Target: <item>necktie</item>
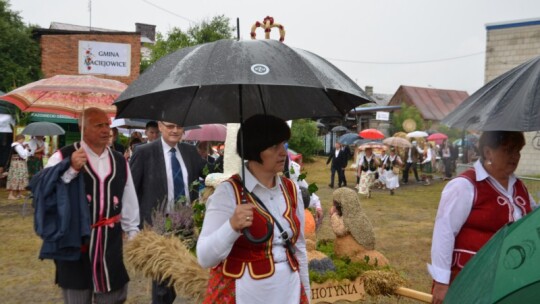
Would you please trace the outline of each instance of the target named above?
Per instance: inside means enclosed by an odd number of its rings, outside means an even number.
[[[175,153],[177,149],[173,148],[170,150],[171,154],[171,166],[173,179],[174,189],[174,201],[176,202],[181,196],[185,195],[183,177],[181,168],[180,163],[177,158]]]

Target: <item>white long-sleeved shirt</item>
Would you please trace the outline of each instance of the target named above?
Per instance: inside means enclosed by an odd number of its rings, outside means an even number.
[[[25,160],[31,155],[29,151],[22,146],[23,145],[18,142],[13,142],[11,146],[11,147],[15,147],[15,150],[19,156],[21,158]]]
[[[290,303],[295,297],[299,296],[299,289],[291,287],[302,282],[309,299],[310,293],[307,257],[304,234],[304,212],[302,198],[298,194],[298,206],[296,214],[301,223],[298,240],[295,245],[296,249],[295,255],[299,263],[299,272],[292,272],[287,262],[285,243],[281,237],[277,225],[274,226],[274,235],[272,243],[272,253],[275,264],[275,272],[271,277],[260,280],[253,280],[247,270],[241,278],[236,280],[236,297],[237,303]],[[233,214],[236,207],[236,200],[233,188],[227,181],[217,187],[213,195],[209,197],[202,230],[197,243],[197,257],[200,265],[205,268],[216,266],[228,256],[235,242],[241,234],[235,231],[231,226],[229,221]],[[282,226],[291,235],[290,225],[282,216],[287,206],[280,187],[281,183],[280,178],[276,176],[276,186],[270,189],[262,185],[246,168],[245,185],[247,190],[257,195],[276,219],[279,219]]]
[[[37,149],[42,147],[46,148],[45,145],[44,141],[40,140],[39,140],[36,138],[32,138],[29,142],[28,144],[31,151],[30,153],[32,156],[36,154],[35,153]],[[46,153],[45,148],[43,152],[45,155]]]
[[[431,257],[432,263],[428,265],[428,270],[434,280],[441,283],[448,284],[450,279],[450,271],[454,247],[455,239],[469,215],[472,207],[475,192],[474,185],[469,181],[462,177],[457,177],[450,181],[443,190],[435,221],[432,242]],[[510,203],[515,205],[513,216],[516,221],[524,216],[513,200],[513,187],[517,179],[513,173],[510,177],[507,190],[495,180],[483,167],[479,160],[473,165],[476,172],[476,180],[481,181],[487,179],[496,187],[498,191],[506,197]],[[532,196],[529,195],[532,209],[537,207],[537,206]]]
[[[126,164],[127,168],[127,179],[122,198],[121,222],[122,228],[127,234],[129,239],[133,238],[137,234],[139,230],[138,226],[140,221],[139,206],[138,201],[133,182],[129,165]],[[86,152],[89,163],[102,180],[108,175],[110,171],[109,152],[107,147],[99,156],[91,150],[86,143],[81,142],[81,145]],[[72,181],[80,172],[71,167],[62,175],[62,179],[66,184]],[[51,157],[48,162],[46,167],[51,167],[61,162],[63,158],[61,153],[57,150]]]
[[[422,163],[423,164],[431,162],[433,156],[432,153],[433,155],[433,150],[431,148],[427,148],[426,152],[426,156]]]

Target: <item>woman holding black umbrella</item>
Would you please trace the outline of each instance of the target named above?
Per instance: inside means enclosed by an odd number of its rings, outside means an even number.
[[[302,198],[296,185],[290,180],[280,176],[287,157],[285,143],[290,137],[290,129],[284,120],[268,115],[255,115],[245,121],[238,134],[237,151],[247,161],[245,165],[246,172],[243,180],[237,175],[219,185],[209,199],[202,229],[197,245],[197,257],[201,266],[208,268],[212,267],[209,283],[204,303],[253,303],[308,303],[310,292],[304,233],[304,211]],[[246,235],[246,227],[252,235],[259,237],[267,233],[269,228],[272,235],[267,241],[256,243],[250,241]],[[243,195],[248,204],[241,204]]]
[[[506,131],[486,131],[481,136],[479,142],[480,159],[468,170],[448,183],[443,190],[435,222],[431,254],[433,263],[427,267],[434,281],[433,294],[433,303],[442,303],[450,285],[459,272],[484,244],[502,227],[507,224],[518,220],[536,208],[536,204],[524,185],[514,174],[520,159],[520,151],[526,143],[522,132]]]

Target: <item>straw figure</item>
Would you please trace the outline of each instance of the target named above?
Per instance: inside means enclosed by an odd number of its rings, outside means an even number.
[[[375,237],[371,223],[362,208],[357,193],[351,189],[343,187],[338,189],[333,192],[333,206],[330,212],[331,216],[330,218],[332,229],[336,236],[334,244],[334,250],[337,256],[348,257],[353,261],[361,262],[362,261],[367,261],[369,265],[384,266],[388,264],[388,260],[379,252],[375,250]]]

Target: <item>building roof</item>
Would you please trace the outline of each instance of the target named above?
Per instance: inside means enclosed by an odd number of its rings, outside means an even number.
[[[507,28],[520,27],[533,26],[540,25],[540,18],[535,18],[533,19],[525,19],[509,21],[502,22],[490,23],[486,24],[485,26],[488,31],[491,30],[503,29]]]
[[[390,101],[388,105],[399,105],[404,102],[410,105],[414,105],[420,112],[424,119],[438,121],[442,120],[445,117],[466,99],[470,95],[465,91],[452,90],[406,86],[401,85],[398,89]]]
[[[392,94],[374,93],[370,96],[375,103],[380,106],[387,106],[393,96]]]
[[[113,32],[120,32],[117,30],[109,29],[94,27],[85,26],[69,24],[65,23],[55,22],[51,22],[49,29],[53,29],[69,31],[92,31]]]

